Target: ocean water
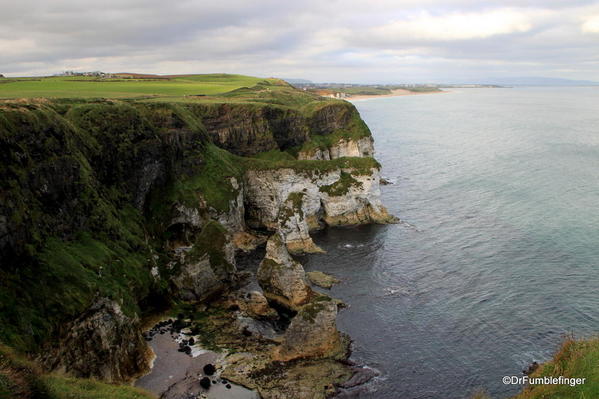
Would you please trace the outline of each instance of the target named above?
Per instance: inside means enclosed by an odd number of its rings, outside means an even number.
[[[599,88],[513,88],[509,89],[457,89],[449,93],[355,101],[356,106],[374,134],[377,159],[383,164],[383,175],[395,184],[382,187],[382,199],[391,212],[403,220],[403,224],[330,229],[315,235],[315,240],[328,254],[302,257],[306,270],[323,270],[344,280],[330,292],[350,305],[339,314],[338,326],[354,339],[352,359],[380,370],[381,374],[369,387],[371,393],[360,396],[367,398],[463,398],[481,386],[496,398],[507,398],[522,387],[502,385],[503,375],[519,375],[531,362],[548,360],[566,334],[585,337],[599,332]]]

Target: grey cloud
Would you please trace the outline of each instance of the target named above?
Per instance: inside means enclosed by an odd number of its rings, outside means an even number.
[[[57,72],[65,68],[87,68],[111,71],[134,71],[154,73],[197,73],[221,71],[273,76],[292,76],[318,80],[379,81],[456,79],[470,76],[473,80],[497,72],[521,76],[529,71],[547,76],[598,79],[599,35],[584,34],[579,26],[584,15],[599,14],[599,4],[595,1],[571,0],[547,0],[482,2],[469,0],[378,0],[349,0],[285,2],[277,0],[224,0],[220,1],[186,0],[171,2],[152,0],[106,0],[102,2],[63,0],[24,0],[5,4],[0,15],[0,73],[11,75],[44,74]],[[433,35],[425,39],[398,30],[402,35],[375,34],[382,26],[422,15],[437,17],[489,12],[508,8],[532,20],[530,28],[482,37],[464,37],[459,40],[444,40]]]

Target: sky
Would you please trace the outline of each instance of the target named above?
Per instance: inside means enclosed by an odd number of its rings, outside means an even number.
[[[500,77],[540,76],[599,81],[599,1],[569,0],[493,1],[473,0],[191,0],[0,0],[0,72],[6,76],[29,76],[54,74],[65,70],[173,74],[226,72],[266,77],[301,78],[319,82],[393,83],[409,82],[484,83],[485,79]]]

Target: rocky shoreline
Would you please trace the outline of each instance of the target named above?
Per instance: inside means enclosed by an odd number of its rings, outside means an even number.
[[[279,233],[271,236],[266,246],[266,253],[255,275],[250,274],[239,289],[215,300],[185,306],[185,310],[176,317],[163,320],[155,324],[144,335],[156,356],[150,373],[137,380],[135,385],[146,389],[166,399],[220,398],[224,399],[283,398],[308,398],[353,397],[361,392],[360,387],[377,375],[376,371],[349,363],[349,338],[338,331],[335,324],[336,315],[342,303],[314,290],[301,265],[290,256]],[[319,282],[331,283],[333,278],[321,272]],[[216,372],[208,376],[202,368],[214,364]],[[260,286],[260,290],[252,290],[256,283]],[[200,385],[203,379],[206,386]]]

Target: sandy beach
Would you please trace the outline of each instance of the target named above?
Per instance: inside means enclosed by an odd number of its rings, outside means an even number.
[[[390,94],[378,95],[355,95],[344,99],[349,101],[362,100],[376,98],[392,97],[401,96],[417,95],[432,94],[447,93],[443,90],[438,91],[422,92],[416,92],[404,89],[393,89]]]
[[[156,333],[149,343],[155,356],[151,371],[137,380],[134,385],[154,393],[164,399],[187,399],[191,398],[204,399],[257,399],[259,394],[241,386],[220,378],[221,366],[223,355],[212,351],[201,348],[199,344],[192,345],[190,355],[179,351],[179,343],[184,339],[189,339],[192,335],[168,331],[168,328],[163,328],[161,333]],[[217,368],[214,374],[207,375],[203,369],[208,364],[214,364]],[[209,390],[201,387],[200,379],[204,377],[208,377],[211,381]]]

